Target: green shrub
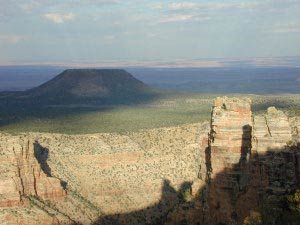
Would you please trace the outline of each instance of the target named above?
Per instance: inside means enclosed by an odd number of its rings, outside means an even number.
[[[288,204],[290,210],[300,213],[300,189],[297,189],[295,192],[290,195],[287,196],[287,200]]]
[[[192,200],[192,198],[191,189],[189,188],[185,188],[187,189],[182,190],[181,194],[181,198],[183,201],[188,202]]]

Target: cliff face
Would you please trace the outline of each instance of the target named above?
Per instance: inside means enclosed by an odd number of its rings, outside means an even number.
[[[222,171],[226,167],[231,168],[241,160],[241,152],[244,159],[248,156],[251,144],[252,122],[252,113],[250,107],[250,100],[248,99],[241,101],[239,99],[217,98],[212,111],[211,126],[209,146],[211,153],[211,166],[213,176]]]
[[[287,142],[291,140],[292,136],[291,133],[291,129],[288,118],[282,111],[278,110],[274,107],[270,107],[265,115],[261,116],[255,116],[253,124],[254,128],[253,151],[257,153],[266,153],[270,149],[276,150],[281,150],[285,147]]]
[[[66,195],[66,193],[61,184],[60,180],[52,177],[47,171],[42,168],[46,166],[41,164],[46,162],[44,161],[38,162],[37,158],[41,151],[36,144],[31,141],[21,140],[16,140],[12,145],[8,144],[13,140],[9,140],[6,147],[11,149],[5,152],[2,148],[1,157],[1,163],[0,167],[1,171],[0,192],[1,194],[0,207],[11,207],[24,204],[28,202],[26,198],[28,196],[32,196],[42,199],[40,200],[58,199]]]
[[[263,200],[272,196],[279,199],[279,196],[285,194],[290,190],[297,187],[299,174],[299,168],[298,163],[299,153],[287,147],[287,144],[292,138],[290,125],[288,119],[284,113],[272,107],[268,108],[267,113],[263,115],[251,117],[250,101],[247,99],[240,99],[218,98],[215,102],[212,112],[211,127],[209,138],[207,169],[208,178],[207,187],[208,192],[207,203],[209,208],[208,212],[210,220],[209,224],[242,224],[243,221],[253,210],[260,211]]]
[[[212,110],[211,129],[209,136],[208,156],[208,163],[209,167],[207,168],[208,178],[208,197],[209,211],[212,221],[221,221],[225,222],[223,218],[231,218],[231,214],[236,211],[233,203],[237,199],[239,191],[242,187],[241,181],[247,179],[248,173],[244,171],[245,163],[249,157],[251,149],[252,127],[252,115],[250,105],[250,100],[246,99],[242,101],[238,99],[221,98],[217,98]]]

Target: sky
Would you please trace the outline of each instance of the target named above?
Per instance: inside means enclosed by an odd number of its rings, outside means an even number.
[[[300,56],[300,0],[205,0],[190,1],[120,0],[0,0],[0,64],[45,63],[90,63],[114,61],[119,62],[134,61],[138,62],[149,61],[161,61],[190,60],[220,58],[244,58]]]

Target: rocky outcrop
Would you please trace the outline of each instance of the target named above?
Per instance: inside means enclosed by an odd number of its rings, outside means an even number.
[[[250,101],[247,99],[223,98],[216,98],[215,104],[212,110],[211,127],[209,138],[207,169],[207,200],[209,220],[209,224],[242,224],[244,219],[254,210],[259,210],[262,206],[263,200],[273,195],[281,195],[297,186],[299,174],[298,157],[299,153],[288,147],[287,144],[291,139],[291,130],[287,116],[281,111],[273,107],[268,108],[266,115],[251,116]]]
[[[249,158],[251,150],[252,126],[252,114],[250,106],[251,102],[249,99],[241,99],[233,98],[231,99],[226,97],[224,98],[217,98],[212,109],[211,128],[209,136],[209,144],[208,148],[209,160],[208,164],[211,168],[207,168],[208,178],[208,182],[207,187],[208,191],[207,202],[209,209],[207,213],[210,215],[210,219],[209,223],[216,224],[221,221],[225,223],[229,223],[236,212],[235,203],[238,198],[238,194],[245,184],[248,176],[248,171],[245,171],[245,163]]]
[[[60,180],[51,176],[43,167],[45,167],[41,164],[46,162],[37,160],[38,154],[41,154],[38,144],[31,141],[22,140],[18,140],[18,144],[14,143],[14,145],[8,147],[12,150],[8,154],[1,151],[1,171],[0,192],[1,196],[0,203],[0,207],[11,207],[21,205],[27,202],[27,196],[33,196],[42,200],[56,200],[66,195],[66,192],[62,186]]]
[[[224,168],[231,168],[241,160],[241,154],[244,159],[249,153],[251,145],[252,123],[252,113],[250,107],[250,99],[241,100],[236,98],[231,99],[226,97],[224,98],[217,98],[212,110],[211,126],[209,146],[211,157],[212,174],[213,176],[224,170]]]

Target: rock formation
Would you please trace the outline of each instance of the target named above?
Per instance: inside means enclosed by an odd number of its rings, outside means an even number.
[[[208,163],[209,167],[207,169],[208,177],[208,195],[209,213],[211,217],[210,223],[214,224],[221,221],[227,224],[231,221],[232,214],[237,212],[233,203],[236,201],[239,192],[243,184],[247,178],[247,173],[244,169],[244,165],[249,157],[251,149],[252,127],[252,114],[250,106],[250,99],[244,99],[242,100],[234,98],[232,99],[224,97],[226,98],[217,98],[212,110],[211,129],[209,136],[208,157]]]
[[[293,190],[299,187],[299,178],[300,172],[299,165],[300,147],[286,146],[292,139],[291,130],[288,118],[283,112],[272,107],[268,108],[266,115],[252,115],[250,99],[242,99],[222,97],[216,99],[213,107],[209,133],[207,139],[203,139],[203,143],[208,142],[205,152],[205,168],[201,163],[199,175],[205,183],[196,195],[192,201],[185,202],[175,208],[168,218],[167,225],[183,224],[228,225],[251,224],[253,223],[243,223],[250,218],[256,218],[255,224],[262,224],[262,218],[265,224],[297,224],[300,215],[286,216],[282,221],[282,215],[293,215],[282,205],[286,200],[286,196]]]
[[[269,149],[276,150],[281,150],[285,147],[287,142],[291,140],[292,136],[291,135],[291,128],[287,117],[282,111],[278,110],[274,107],[269,107],[266,114],[254,117],[254,129],[253,150],[257,153],[266,153]]]
[[[216,98],[215,104],[212,110],[211,129],[209,136],[207,171],[208,180],[207,184],[208,194],[207,200],[209,209],[208,212],[210,220],[209,224],[242,224],[243,220],[254,210],[258,210],[262,205],[263,199],[272,195],[283,194],[292,188],[296,187],[299,174],[298,162],[299,153],[293,151],[287,147],[287,143],[292,139],[291,130],[287,116],[282,112],[273,107],[269,107],[266,114],[252,117],[250,106],[250,101],[246,99],[225,98]]]
[[[42,153],[38,151],[39,146],[31,141],[20,140],[19,145],[9,146],[11,150],[9,155],[5,155],[2,151],[1,170],[1,172],[6,172],[1,174],[0,189],[1,196],[0,203],[0,207],[9,207],[21,205],[27,202],[26,196],[33,196],[43,200],[53,200],[58,199],[66,195],[66,193],[61,184],[60,180],[51,176],[51,174],[47,174],[47,171],[43,170],[44,165],[40,165],[44,161],[38,162],[37,156]]]
[[[212,175],[215,175],[224,170],[224,168],[231,168],[241,161],[241,154],[244,159],[248,155],[251,145],[252,121],[252,113],[250,107],[250,99],[241,100],[234,98],[232,99],[224,97],[226,98],[217,98],[212,111],[210,139],[211,163],[212,171]]]

